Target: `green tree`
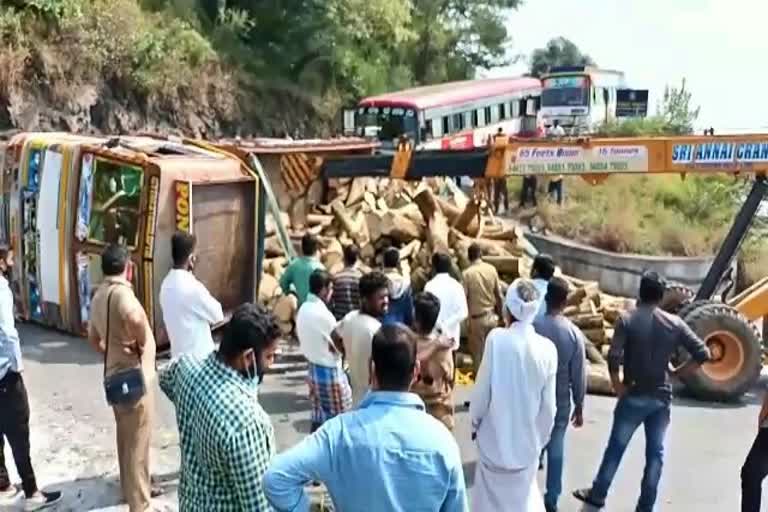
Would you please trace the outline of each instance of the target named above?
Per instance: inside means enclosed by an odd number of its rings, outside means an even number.
[[[680,88],[667,85],[665,88],[663,97],[661,101],[657,106],[657,116],[661,117],[664,121],[666,133],[673,135],[684,135],[693,133],[694,124],[698,117],[700,112],[700,106],[693,107],[691,104],[692,94],[686,87],[686,79],[683,77]]]
[[[539,48],[533,51],[530,61],[530,73],[537,78],[548,72],[552,67],[563,66],[596,65],[591,57],[583,52],[571,41],[563,37],[559,37],[550,40],[544,48]]]
[[[414,81],[419,85],[473,77],[476,69],[503,65],[509,62],[507,55],[509,36],[506,26],[505,16],[510,9],[516,9],[522,0],[412,0],[412,28],[416,36],[411,44],[403,48],[401,61],[410,67]]]

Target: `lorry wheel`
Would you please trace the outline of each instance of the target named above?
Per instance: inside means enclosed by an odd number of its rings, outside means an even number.
[[[759,377],[762,365],[762,347],[759,334],[746,318],[736,310],[721,303],[706,303],[691,310],[684,319],[691,328],[707,345],[711,353],[712,359],[693,374],[683,378],[687,390],[696,397],[703,400],[728,401],[736,399],[749,390]]]
[[[695,296],[695,292],[690,288],[684,285],[675,283],[667,285],[665,292],[659,307],[663,310],[670,313],[678,313],[681,307],[691,303]]]

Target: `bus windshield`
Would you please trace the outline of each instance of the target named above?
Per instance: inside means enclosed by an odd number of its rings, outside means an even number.
[[[589,102],[589,89],[586,81],[584,77],[557,77],[544,79],[541,102],[542,107],[588,106]]]
[[[358,107],[355,117],[355,125],[359,135],[376,138],[381,141],[392,141],[405,134],[413,141],[417,141],[418,126],[416,112],[412,109],[407,109],[399,107]]]

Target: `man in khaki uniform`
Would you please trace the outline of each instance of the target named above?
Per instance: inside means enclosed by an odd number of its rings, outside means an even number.
[[[502,301],[499,276],[495,267],[483,261],[481,257],[482,253],[478,245],[472,244],[467,251],[470,265],[463,273],[463,282],[467,298],[469,311],[468,334],[469,348],[472,353],[474,374],[477,377],[484,350],[486,337],[490,331],[498,325]]]
[[[117,429],[117,443],[121,485],[124,498],[128,504],[130,512],[144,512],[150,508],[151,489],[149,463],[150,438],[154,414],[155,361],[156,347],[152,331],[145,312],[135,295],[127,275],[131,264],[127,250],[121,246],[109,245],[102,254],[102,270],[105,277],[92,300],[89,330],[89,340],[99,352],[108,352],[105,358],[106,376],[111,375],[121,370],[137,367],[140,363],[144,376],[146,394],[134,405],[122,405],[113,407]],[[107,309],[110,292],[109,310],[109,332],[107,335]]]

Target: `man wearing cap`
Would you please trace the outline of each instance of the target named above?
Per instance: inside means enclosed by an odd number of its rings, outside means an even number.
[[[604,507],[607,494],[625,451],[636,429],[643,424],[646,437],[646,462],[636,512],[650,512],[654,510],[663,462],[664,440],[669,421],[672,390],[668,375],[668,369],[671,358],[682,345],[691,355],[691,359],[671,373],[681,376],[697,371],[699,366],[710,359],[709,351],[701,339],[678,316],[666,313],[658,307],[666,288],[663,278],[654,272],[645,272],[641,278],[638,308],[630,314],[623,315],[617,320],[608,358],[611,380],[618,399],[614,413],[612,429],[600,468],[591,488],[574,491],[576,498],[596,508]],[[623,365],[623,381],[619,370]]]
[[[472,497],[472,512],[492,512],[503,510],[534,512],[544,512],[544,503],[536,481],[539,454],[549,440],[554,423],[556,408],[556,377],[558,361],[557,350],[552,342],[536,333],[533,324],[540,302],[539,292],[530,280],[519,279],[510,285],[505,298],[505,314],[508,327],[493,329],[488,336],[483,357],[471,399],[470,412],[473,435],[476,439],[479,455]]]

